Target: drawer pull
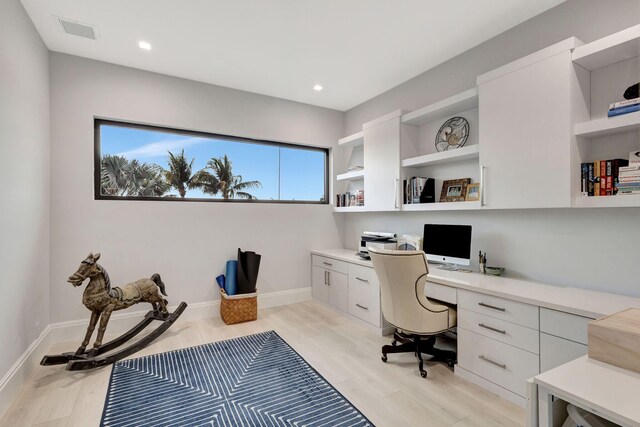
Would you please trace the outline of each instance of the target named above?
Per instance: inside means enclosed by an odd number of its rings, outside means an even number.
[[[328,266],[332,266],[332,263],[331,263],[324,261],[323,260],[323,264]]]
[[[488,326],[482,323],[479,323],[478,326],[492,331],[497,332],[501,334],[506,334],[506,332],[505,330],[501,330],[490,326]]]
[[[368,283],[369,283],[369,280],[363,279],[359,277],[356,276],[356,279],[363,282]]]
[[[506,365],[504,364],[499,363],[484,356],[485,355],[480,355],[479,358],[480,359],[484,361],[499,367],[503,369],[506,369]]]
[[[478,305],[484,307],[495,310],[503,312],[504,312],[507,310],[504,308],[491,305],[481,302],[479,302]]]
[[[327,271],[326,274],[327,272],[327,284],[328,286],[332,285],[330,283],[330,272]]]
[[[368,310],[368,307],[366,307],[356,303],[355,305],[360,308],[366,310]]]

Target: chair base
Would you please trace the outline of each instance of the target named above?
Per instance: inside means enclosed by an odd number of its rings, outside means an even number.
[[[412,335],[401,333],[396,330],[394,333],[394,338],[391,345],[386,345],[382,347],[382,361],[387,363],[387,354],[397,353],[412,352],[418,357],[420,374],[424,379],[427,375],[427,371],[423,369],[424,363],[423,364],[422,354],[427,354],[433,356],[432,361],[447,363],[449,367],[453,367],[457,360],[457,352],[435,348],[436,335],[428,336],[424,336],[413,334]],[[397,345],[398,341],[402,344]]]

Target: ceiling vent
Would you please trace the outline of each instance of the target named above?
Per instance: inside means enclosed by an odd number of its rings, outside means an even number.
[[[63,18],[58,17],[57,19],[63,31],[68,34],[89,39],[96,40],[97,38],[97,28],[93,26],[81,23]]]

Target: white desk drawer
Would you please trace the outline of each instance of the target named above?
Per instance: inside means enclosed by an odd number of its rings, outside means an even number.
[[[540,308],[540,331],[545,333],[577,342],[586,345],[588,344],[587,333],[587,323],[594,319],[545,308]]]
[[[314,266],[322,267],[323,268],[345,274],[349,273],[348,272],[348,263],[330,258],[317,255],[312,255],[312,262]]]
[[[524,397],[526,393],[526,381],[539,373],[539,356],[526,351],[461,328],[458,331],[458,362],[461,367],[504,388]]]
[[[536,330],[502,320],[491,317],[460,308],[458,310],[458,323],[459,327],[496,340],[528,351],[539,355],[539,334]]]
[[[539,329],[538,307],[489,295],[463,290],[458,290],[458,301],[459,307],[478,313],[524,326],[537,330]]]
[[[379,288],[379,284],[377,276],[374,269],[367,267],[353,264],[349,264],[348,269],[349,280],[350,286],[353,282],[353,284],[368,284],[377,288]]]
[[[540,368],[542,373],[587,354],[588,350],[588,346],[575,342],[544,333],[540,333]]]
[[[380,327],[380,303],[379,288],[377,283],[355,282],[349,276],[348,301],[348,312],[354,316],[359,318],[377,327]]]
[[[425,287],[425,293],[428,298],[437,300],[445,302],[451,304],[457,304],[457,289],[453,287],[439,284],[427,281]]]

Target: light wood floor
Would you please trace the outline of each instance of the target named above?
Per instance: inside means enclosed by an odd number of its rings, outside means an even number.
[[[258,321],[230,326],[215,318],[188,323],[177,323],[152,345],[134,356],[139,356],[167,351],[269,330],[274,330],[377,426],[511,426],[524,424],[524,410],[456,376],[443,364],[426,364],[428,379],[420,378],[415,357],[411,354],[389,355],[389,362],[385,364],[380,359],[380,347],[390,341],[313,301],[299,304],[260,310]],[[82,426],[97,426],[100,420],[110,374],[111,367],[85,372],[67,372],[63,366],[39,367],[4,417],[0,421],[0,426]],[[71,351],[78,343],[60,343],[52,348],[52,352]]]

